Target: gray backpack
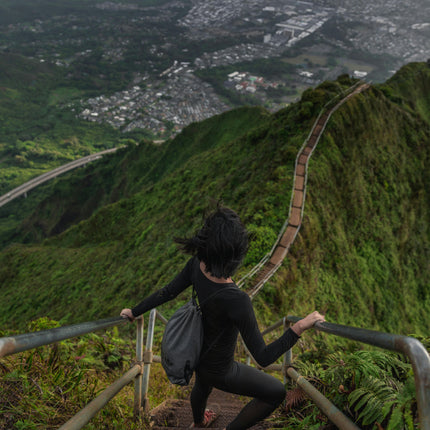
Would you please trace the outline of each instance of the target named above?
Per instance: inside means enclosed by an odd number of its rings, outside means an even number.
[[[203,302],[199,305],[197,301],[197,295],[193,286],[193,292],[191,300],[177,310],[169,320],[165,328],[161,345],[161,363],[170,382],[179,385],[188,385],[194,371],[198,364],[200,358],[203,341],[203,324],[200,306],[219,292],[225,289],[221,289],[210,296]],[[221,337],[224,332],[222,332],[209,347],[205,354],[210,350],[217,340]]]

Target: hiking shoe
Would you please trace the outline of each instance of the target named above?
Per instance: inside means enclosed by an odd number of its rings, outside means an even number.
[[[210,426],[219,416],[219,409],[220,409],[218,405],[213,405],[205,410],[203,422],[198,424],[192,423],[189,428],[206,428]]]

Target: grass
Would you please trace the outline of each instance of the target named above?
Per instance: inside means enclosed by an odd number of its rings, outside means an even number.
[[[133,146],[93,167],[102,175],[100,183],[92,168],[75,177],[76,200],[71,205],[69,180],[59,181],[48,204],[26,224],[25,241],[40,241],[47,232],[53,238],[31,246],[10,246],[1,255],[0,281],[6,286],[3,317],[6,324],[16,312],[32,319],[50,312],[51,317],[71,319],[70,306],[85,304],[84,319],[113,314],[120,304],[128,305],[169,280],[186,260],[175,248],[172,238],[189,234],[197,227],[211,199],[223,201],[236,209],[255,236],[245,266],[255,264],[271,247],[266,238],[276,236],[287,215],[295,156],[320,108],[334,92],[342,90],[344,77],[337,82],[322,84],[318,89],[305,91],[301,102],[272,115],[259,109],[240,109],[191,126],[174,140],[160,148],[149,145]],[[354,98],[333,115],[322,141],[311,161],[304,226],[288,261],[263,296],[262,311],[270,317],[274,311],[285,315],[291,308],[302,314],[314,308],[329,310],[334,321],[396,331],[409,330],[422,333],[427,325],[424,316],[427,308],[425,236],[421,230],[427,219],[426,201],[416,197],[423,193],[426,174],[421,161],[427,157],[426,137],[429,131],[423,127],[416,133],[413,118],[376,88]],[[412,254],[422,276],[413,278],[410,258]],[[406,287],[410,292],[406,307],[398,305]],[[72,213],[87,206],[87,219]],[[103,304],[99,300],[98,285],[103,285]],[[60,235],[54,236],[62,224],[67,229]],[[37,298],[27,294],[32,288],[38,291]],[[394,318],[393,308],[402,319]],[[105,206],[112,197],[116,203]],[[55,220],[50,227],[45,219]],[[279,304],[270,312],[270,305]]]
[[[34,211],[32,228],[52,217],[59,219],[70,212],[72,187],[82,196],[81,206],[90,203],[89,195],[98,196],[109,178],[105,199],[118,195],[110,205],[103,202],[88,212],[88,218],[74,222],[60,234],[31,240],[32,244],[11,244],[0,253],[0,279],[3,295],[0,316],[2,327],[24,330],[27,321],[48,315],[64,324],[116,315],[122,307],[130,307],[172,278],[188,259],[176,250],[172,237],[190,235],[199,225],[213,198],[235,208],[253,235],[248,257],[236,279],[270,250],[271,238],[276,236],[288,212],[295,157],[322,105],[352,82],[345,76],[304,93],[302,101],[272,115],[259,109],[234,111],[192,126],[162,148],[150,144],[130,145],[114,156],[71,176],[53,187],[43,216]],[[429,204],[428,194],[430,126],[426,115],[430,92],[426,92],[430,76],[427,64],[409,65],[387,84],[374,87],[348,101],[333,116],[310,162],[304,222],[285,262],[253,302],[261,325],[266,327],[286,314],[304,315],[315,308],[326,312],[327,321],[403,334],[425,335],[429,328]],[[390,393],[394,412],[378,410],[381,426],[414,422],[416,410],[409,368],[389,355],[366,354],[325,335],[316,335],[302,340],[296,357],[304,374],[314,375],[314,383],[366,429],[370,429],[375,405],[387,384],[375,384],[366,376],[381,375],[399,390]],[[123,335],[109,334],[100,341],[86,339],[87,362],[74,359],[84,351],[77,344],[63,352],[74,372],[84,365],[99,370],[98,379],[89,379],[83,388],[76,386],[62,419],[74,413],[94,389],[100,389],[114,375],[105,369],[107,357],[120,374],[124,365],[133,359],[132,331]],[[10,362],[16,373],[5,371],[3,380],[14,379],[30,394],[18,400],[19,420],[34,428],[54,418],[58,421],[58,409],[45,409],[46,401],[38,403],[39,388],[20,369],[42,373],[39,366],[30,366],[26,355],[22,361]],[[90,425],[99,428],[102,421],[131,429],[129,388]],[[306,403],[297,414],[283,416],[281,424],[295,429],[316,428],[321,422],[317,409]],[[46,382],[31,376],[54,403],[61,399],[49,373]],[[186,293],[159,310],[167,317],[189,297]],[[166,386],[155,386],[159,399],[167,395]],[[67,370],[61,390],[70,383],[73,372]],[[51,352],[48,348],[38,363],[48,363]],[[358,407],[363,396],[374,399],[362,408]],[[157,326],[156,345],[162,330]],[[339,390],[340,380],[347,394]],[[118,338],[126,339],[127,344],[120,344]]]
[[[347,59],[340,59],[339,62],[341,64],[348,68],[348,70],[351,74],[354,70],[366,71],[364,72],[370,73],[376,69],[376,67],[370,64],[360,61],[353,60],[349,59],[345,58]]]
[[[84,95],[84,91],[75,88],[59,87],[52,91],[49,96],[48,101],[48,105],[51,106],[65,103],[70,101],[74,101],[80,98]]]
[[[316,65],[322,66],[326,66],[327,64],[328,57],[324,55],[318,55],[307,53],[292,57],[287,57],[282,59],[282,61],[286,63],[291,64],[297,65],[306,63],[311,62]]]

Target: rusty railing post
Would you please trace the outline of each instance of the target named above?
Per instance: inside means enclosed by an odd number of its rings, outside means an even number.
[[[430,356],[426,349],[418,339],[412,337],[359,328],[326,322],[316,322],[314,328],[332,335],[338,336],[375,346],[385,349],[401,353],[407,357],[411,363],[414,374],[416,395],[418,410],[419,428],[423,430],[430,430]],[[303,318],[294,316],[286,316],[290,322],[296,322]]]
[[[141,371],[140,365],[134,365],[128,372],[108,387],[100,394],[63,425],[58,430],[80,430],[111,400],[128,384],[132,382]]]
[[[283,379],[284,384],[286,384],[288,379],[287,376],[287,369],[292,363],[292,350],[291,348],[285,352],[282,369]],[[291,325],[291,324],[287,319],[285,316],[283,319],[283,323],[284,333]]]
[[[152,309],[150,313],[148,327],[147,338],[143,360],[144,364],[141,397],[142,395],[142,405],[144,413],[148,413],[150,408],[148,396],[148,391],[150,371],[150,367],[153,361],[153,343],[155,320],[157,312],[156,309]]]
[[[143,372],[143,340],[144,324],[144,320],[142,316],[136,319],[137,326],[136,329],[136,361],[141,367],[141,372],[136,376],[134,384],[134,418],[136,419],[141,416],[142,408],[142,394]]]
[[[251,358],[249,354],[247,354],[246,361],[246,365],[250,366],[251,364]]]
[[[296,382],[298,386],[302,388],[305,393],[309,395],[316,404],[323,412],[339,429],[346,430],[360,430],[359,427],[348,418],[320,392],[302,376],[296,372],[296,370],[289,366],[287,373],[292,380]]]

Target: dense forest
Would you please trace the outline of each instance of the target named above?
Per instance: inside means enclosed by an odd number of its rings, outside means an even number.
[[[217,200],[237,210],[252,235],[251,247],[237,280],[269,251],[288,213],[296,154],[323,105],[354,83],[347,75],[305,91],[300,101],[272,115],[261,108],[240,108],[192,125],[174,139],[160,146],[138,138],[115,154],[45,185],[36,206],[28,209],[17,228],[2,235],[4,249],[0,254],[0,283],[3,295],[0,317],[4,332],[27,329],[29,322],[41,318],[39,325],[72,323],[115,315],[171,279],[187,260],[174,246],[173,237],[191,234]],[[284,265],[256,298],[254,304],[263,327],[288,314],[302,315],[315,308],[325,312],[328,321],[403,334],[414,334],[424,341],[430,327],[429,254],[430,199],[427,188],[430,181],[430,65],[417,62],[404,67],[386,83],[372,87],[348,101],[333,115],[309,165],[308,188],[303,225]],[[298,352],[298,365],[303,373],[313,375],[320,388],[365,428],[375,428],[376,422],[390,429],[415,428],[416,412],[411,366],[392,354],[363,350],[343,343],[344,355],[339,354],[337,341],[320,334],[304,339]],[[69,364],[55,364],[64,371],[65,384],[71,384],[67,372],[89,366],[100,371],[109,367],[111,373],[125,365],[124,352],[126,346],[115,332],[104,346],[97,336],[81,341],[79,351],[73,350],[73,341],[62,346]],[[285,409],[279,416],[280,427],[316,429],[322,420],[317,411],[302,399],[301,415]],[[19,365],[36,373],[48,355],[53,364],[58,361],[48,349],[32,356],[33,366],[24,358]],[[103,414],[114,422],[130,422],[119,413],[128,400],[122,397]],[[10,367],[20,361],[11,359],[4,364],[5,379],[22,378],[19,368],[12,377]],[[83,354],[83,347],[88,348],[88,362],[76,367],[72,357]],[[162,306],[167,317],[187,297],[185,293],[179,301]],[[19,420],[31,422],[39,429],[40,418],[20,413]],[[377,381],[390,379],[390,392]],[[42,414],[45,420],[52,413],[45,409]],[[108,362],[106,348],[114,351]],[[389,397],[389,407],[383,407]]]

